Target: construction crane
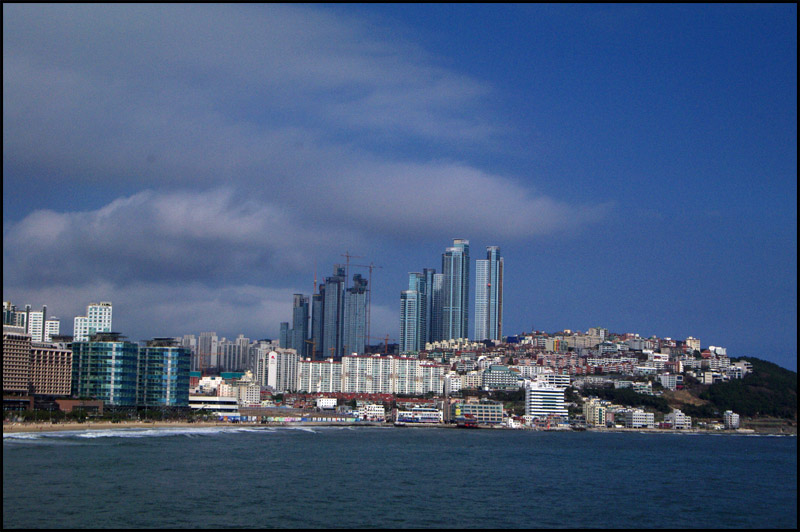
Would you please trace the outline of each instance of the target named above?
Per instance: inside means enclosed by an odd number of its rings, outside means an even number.
[[[346,251],[345,254],[340,255],[346,258],[345,284],[345,289],[347,289],[349,281],[348,280],[350,260],[352,258],[365,258],[361,256],[357,256],[349,254],[349,251]]]
[[[313,340],[304,340],[305,343],[308,343],[312,345],[311,355],[310,359],[314,360],[316,355],[316,341],[312,339]]]
[[[392,338],[390,338],[388,334],[384,337],[372,337],[368,335],[363,336],[369,339],[375,339],[384,340],[384,353],[388,355],[388,342],[389,340],[396,341],[396,339]]]
[[[211,358],[215,356],[215,354],[209,353],[197,353],[196,357],[198,361],[198,369],[201,373],[203,375],[209,372],[211,368],[218,368],[218,366],[212,366],[210,362]],[[219,361],[216,362],[219,364]]]

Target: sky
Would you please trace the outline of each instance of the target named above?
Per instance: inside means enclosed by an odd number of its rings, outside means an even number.
[[[686,339],[727,348],[730,356],[757,356],[797,371],[797,5],[392,5],[47,5],[3,4],[3,299],[57,316],[66,335],[90,302],[112,301],[115,330],[135,340],[213,331],[226,337],[277,338],[280,321],[291,321],[292,293],[310,294],[349,253],[352,273],[372,274],[372,336],[399,340],[399,306],[410,272],[441,267],[441,255],[455,238],[469,239],[474,287],[474,259],[485,258],[485,246],[500,246],[505,261],[504,334],[604,327],[613,332]]]

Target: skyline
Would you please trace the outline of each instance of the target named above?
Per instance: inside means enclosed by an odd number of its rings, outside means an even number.
[[[293,293],[311,295],[315,273],[322,279],[352,251],[356,263],[381,265],[372,274],[372,336],[398,338],[400,297],[410,273],[439,267],[441,252],[455,237],[469,240],[473,251],[499,245],[505,260],[503,334],[596,327],[726,346],[731,356],[757,356],[797,370],[796,5],[694,6],[400,5],[4,6],[4,15],[3,297],[19,305],[43,306],[61,319],[65,334],[90,301],[113,301],[117,331],[137,339],[217,331],[225,337],[278,338],[280,322],[292,321]]]

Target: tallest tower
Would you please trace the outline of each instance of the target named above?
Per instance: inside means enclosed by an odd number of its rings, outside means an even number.
[[[487,249],[487,259],[476,261],[475,325],[474,339],[478,341],[487,340],[500,340],[502,336],[503,300],[503,271],[504,263],[500,253],[500,247],[490,245]]]
[[[452,247],[448,247],[442,257],[442,271],[443,275],[441,321],[441,339],[446,340],[464,338],[468,338],[469,302],[469,282],[470,276],[469,241],[464,239],[455,239]]]

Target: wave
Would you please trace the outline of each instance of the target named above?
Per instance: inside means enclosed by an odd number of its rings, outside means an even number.
[[[86,439],[119,438],[137,438],[170,437],[180,436],[189,438],[218,435],[229,433],[241,433],[245,432],[270,433],[275,431],[270,428],[238,427],[209,427],[185,428],[140,428],[90,429],[44,432],[37,432],[3,433],[3,442],[35,442]]]

